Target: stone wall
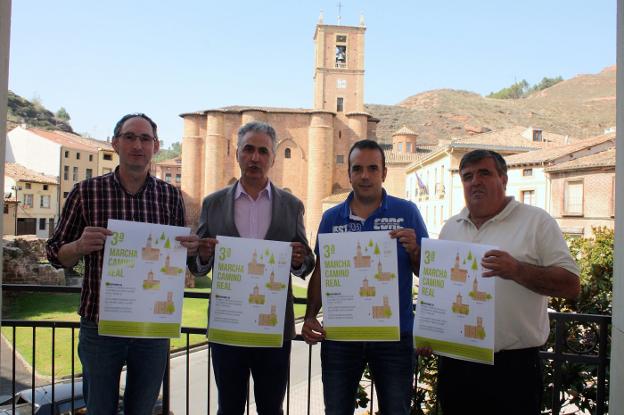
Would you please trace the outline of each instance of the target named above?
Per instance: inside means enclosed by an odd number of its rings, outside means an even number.
[[[46,263],[45,245],[46,241],[32,236],[21,236],[17,238],[4,236],[3,241],[3,283],[10,284],[58,285],[66,285],[65,273],[62,269],[58,270]]]

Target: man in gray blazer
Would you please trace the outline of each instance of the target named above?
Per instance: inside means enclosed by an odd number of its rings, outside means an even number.
[[[203,202],[197,234],[200,238],[198,256],[189,260],[189,269],[196,275],[203,275],[212,268],[217,235],[284,241],[290,241],[293,248],[291,263],[291,273],[302,278],[310,274],[314,266],[314,256],[308,244],[303,221],[304,207],[301,201],[291,194],[278,188],[269,181],[268,174],[275,160],[276,132],[269,124],[252,122],[241,127],[238,132],[237,158],[241,171],[241,177],[238,183],[207,196]],[[295,335],[292,288],[289,282],[284,331],[284,345],[280,348],[253,348],[211,344],[213,367],[218,390],[218,414],[236,415],[244,413],[250,371],[254,381],[254,392],[259,415],[270,415],[281,414],[288,376],[291,341]]]

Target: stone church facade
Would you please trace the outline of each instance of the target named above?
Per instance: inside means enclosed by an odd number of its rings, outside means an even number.
[[[355,141],[366,138],[376,139],[376,125],[379,121],[364,111],[364,43],[365,27],[362,19],[358,26],[326,25],[320,20],[316,27],[314,38],[315,51],[314,76],[314,103],[312,109],[296,109],[257,107],[226,107],[181,114],[184,124],[182,151],[182,180],[181,187],[187,207],[188,223],[196,226],[203,197],[236,181],[240,174],[236,158],[237,134],[239,127],[250,121],[262,121],[271,124],[277,132],[277,146],[275,163],[269,176],[274,184],[291,192],[304,202],[306,207],[305,224],[310,236],[316,231],[322,214],[322,202],[326,197],[350,188],[347,173],[348,167],[348,150]]]

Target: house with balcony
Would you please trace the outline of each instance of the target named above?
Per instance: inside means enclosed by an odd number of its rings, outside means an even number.
[[[58,177],[59,189],[57,200],[58,209],[54,214],[59,215],[65,200],[74,185],[78,182],[91,177],[111,172],[119,163],[118,156],[109,142],[86,138],[79,135],[58,130],[53,131],[27,127],[19,126],[7,133],[6,148],[6,161],[19,164],[43,175]]]
[[[423,147],[418,159],[408,166],[406,170],[406,197],[418,206],[431,236],[437,237],[445,221],[450,217],[458,213],[465,206],[463,192],[463,188],[459,174],[459,164],[464,154],[476,149],[487,149],[495,151],[505,156],[532,152],[539,149],[560,146],[574,140],[566,136],[548,132],[536,127],[516,127],[493,131],[444,141],[440,140],[434,145],[430,143]]]
[[[174,158],[157,162],[153,162],[151,165],[150,173],[156,177],[164,181],[173,185],[178,188],[181,188],[182,166],[182,160],[181,156],[179,156]]]
[[[3,220],[5,225],[3,234],[22,235],[35,235],[41,238],[48,238],[51,234],[58,219],[58,194],[59,184],[56,177],[41,174],[15,163],[5,163],[5,210]]]

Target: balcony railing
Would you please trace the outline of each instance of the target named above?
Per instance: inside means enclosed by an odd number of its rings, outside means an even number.
[[[596,371],[595,384],[596,390],[594,414],[599,415],[606,413],[607,395],[607,370],[609,366],[610,316],[550,312],[552,330],[550,339],[540,355],[543,361],[553,369],[545,373],[545,396],[550,395],[552,400],[551,404],[552,414],[558,414],[567,394],[562,377],[564,364],[581,364],[590,366]],[[38,328],[52,329],[51,355],[52,386],[58,381],[54,378],[55,368],[55,333],[57,329],[71,329],[71,351],[77,343],[78,322],[6,320],[2,319],[2,327],[12,327],[12,354],[11,391],[14,396],[16,392],[16,337],[18,327],[31,328],[32,362],[30,385],[33,395],[36,385],[35,375],[36,371],[35,350]],[[201,398],[190,394],[190,376],[192,348],[190,344],[190,334],[206,335],[206,328],[183,327],[181,331],[187,345],[177,352],[186,357],[184,370],[185,374],[184,413],[189,414],[193,408],[190,402],[197,403]],[[81,288],[71,287],[20,285],[10,285],[4,284],[3,292],[32,292],[79,293]],[[307,379],[306,414],[311,414],[313,357],[313,346],[307,346]],[[169,413],[171,406],[171,367],[168,365],[163,382],[162,405],[162,414]],[[211,370],[210,349],[207,348],[207,372],[205,372],[207,413],[210,414],[211,395]],[[75,395],[75,385],[81,376],[75,372],[76,355],[71,358],[71,395]],[[291,387],[289,379],[285,403],[285,414],[291,414]],[[210,293],[185,292],[185,298],[209,299]],[[374,413],[374,386],[371,382],[369,389],[369,413]],[[420,385],[416,367],[414,383],[414,394],[418,392]],[[55,387],[51,386],[51,401],[55,402]],[[305,299],[295,299],[295,303],[305,304]],[[299,334],[294,340],[298,342],[304,341]],[[250,405],[248,401],[246,413],[250,413]],[[75,410],[72,398],[71,413]],[[31,407],[33,414],[35,409],[34,403]]]

